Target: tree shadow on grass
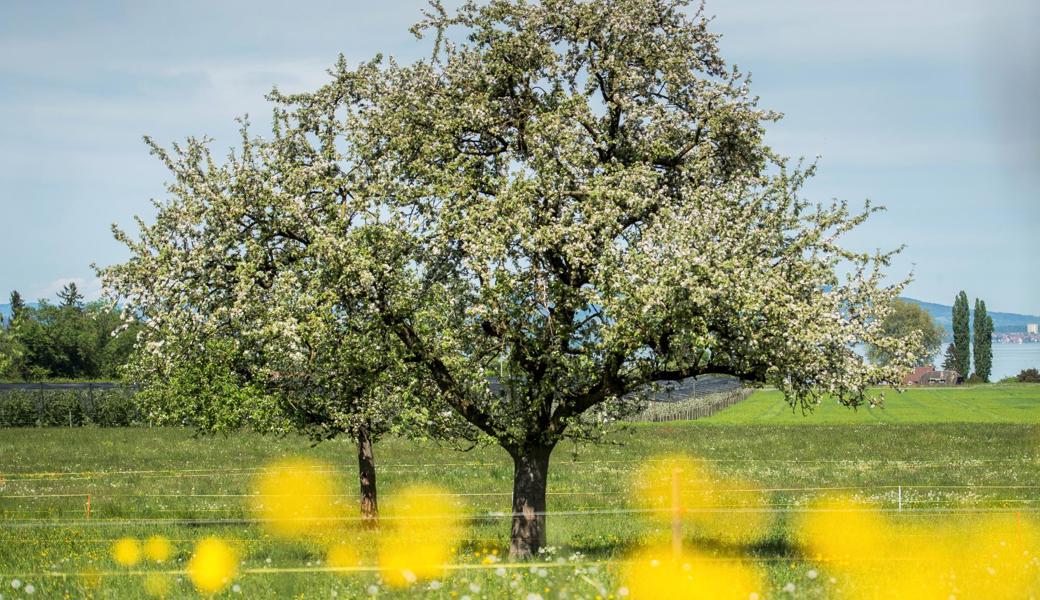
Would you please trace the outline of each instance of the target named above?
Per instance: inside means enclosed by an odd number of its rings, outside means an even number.
[[[684,536],[683,547],[710,556],[752,559],[799,559],[804,558],[802,548],[793,542],[782,532],[777,532],[754,541],[738,543],[720,539],[700,536]],[[609,560],[630,556],[645,545],[641,540],[630,538],[625,539],[608,535],[575,536],[560,550],[565,553],[580,552],[590,559]]]

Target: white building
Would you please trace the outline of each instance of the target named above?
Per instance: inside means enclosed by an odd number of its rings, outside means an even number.
[[[1027,333],[1032,334],[1040,334],[1040,324],[1035,323],[1027,324]]]

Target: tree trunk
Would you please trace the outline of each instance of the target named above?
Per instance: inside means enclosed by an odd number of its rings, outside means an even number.
[[[537,446],[520,448],[513,454],[514,464],[514,478],[510,556],[515,559],[527,559],[535,556],[546,543],[545,513],[546,509],[546,490],[549,461],[552,447]]]
[[[375,465],[371,437],[367,427],[361,427],[358,431],[357,438],[359,479],[360,483],[360,504],[361,512],[364,523],[374,525],[378,518],[377,494]]]

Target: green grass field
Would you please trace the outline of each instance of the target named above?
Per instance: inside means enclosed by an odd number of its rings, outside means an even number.
[[[298,437],[275,439],[246,434],[203,439],[179,429],[0,429],[0,592],[5,599],[25,597],[28,584],[39,598],[143,598],[145,572],[167,573],[170,599],[198,597],[181,572],[196,540],[215,534],[239,546],[243,560],[235,585],[219,597],[288,598],[430,597],[435,598],[622,598],[624,590],[618,567],[643,540],[665,536],[664,527],[630,511],[632,482],[639,467],[664,454],[682,454],[701,459],[714,478],[733,478],[759,489],[771,508],[768,526],[753,538],[727,544],[695,527],[687,527],[685,543],[716,557],[740,555],[761,569],[766,579],[759,598],[835,598],[840,585],[827,577],[828,564],[816,561],[796,543],[791,528],[800,511],[821,495],[835,490],[882,507],[893,522],[951,524],[964,531],[978,530],[993,511],[1040,525],[1036,510],[1040,509],[1040,386],[993,386],[950,390],[918,390],[886,400],[886,408],[854,412],[827,405],[808,418],[791,412],[774,393],[764,392],[702,421],[631,425],[597,446],[562,444],[554,454],[550,480],[549,512],[549,553],[539,566],[496,563],[508,546],[508,520],[489,513],[509,511],[511,463],[496,447],[463,452],[391,438],[375,446],[382,500],[412,483],[431,483],[461,494],[471,516],[457,562],[464,567],[437,581],[401,591],[388,589],[373,571],[346,575],[324,572],[323,551],[315,544],[276,541],[250,520],[245,501],[257,469],[278,457],[305,456],[332,465],[347,505],[355,494],[354,446],[343,440],[313,446]],[[110,558],[111,543],[124,536],[142,537],[164,534],[174,542],[175,560],[165,565],[121,568]],[[358,533],[354,542],[369,550],[371,533]],[[88,494],[92,513],[85,517]],[[723,511],[718,519],[736,518]]]
[[[797,424],[808,425],[838,423],[871,423],[875,422],[898,423],[1040,423],[1040,384],[995,384],[980,386],[913,388],[901,393],[886,389],[881,405],[874,408],[864,406],[851,410],[833,401],[824,401],[810,414],[804,415],[784,402],[781,393],[773,390],[756,392],[750,398],[711,417],[711,422],[734,424]]]

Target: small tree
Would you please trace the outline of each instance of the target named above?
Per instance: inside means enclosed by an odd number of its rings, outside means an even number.
[[[275,113],[286,134],[269,141],[250,139],[243,128],[242,151],[220,167],[194,139],[186,152],[175,146],[175,155],[147,141],[172,172],[171,200],[160,208],[155,224],[142,225],[141,241],[135,241],[116,227],[113,233],[133,251],[129,262],[98,271],[113,301],[126,299],[127,315],[141,316],[141,340],[127,374],[145,388],[140,398],[151,422],[193,426],[202,432],[221,433],[244,427],[270,434],[302,433],[317,441],[347,434],[357,442],[361,514],[374,520],[378,513],[374,441],[389,432],[475,442],[476,432],[440,402],[429,378],[403,367],[411,360],[385,332],[371,326],[369,310],[344,293],[364,275],[327,261],[328,243],[341,249],[359,246],[378,230],[366,231],[355,240],[346,236],[342,192],[324,173],[305,166],[315,158],[301,142],[314,131],[306,114]],[[296,212],[293,198],[308,198],[311,203]],[[390,244],[376,252],[392,252]]]
[[[933,358],[940,349],[945,332],[924,308],[917,304],[898,299],[893,302],[890,312],[883,322],[882,328],[886,336],[905,341],[911,347],[919,347],[922,351],[915,359],[915,365],[920,366],[931,363]],[[867,354],[871,361],[886,365],[893,357],[883,348],[869,346]]]
[[[243,138],[243,147],[222,166],[200,140],[161,154],[176,175],[171,197],[137,241],[118,233],[134,252],[130,263],[105,271],[106,282],[145,315],[148,340],[172,342],[170,351],[200,353],[207,336],[236,341],[232,357],[301,357],[284,373],[308,373],[312,354],[328,356],[344,389],[367,390],[371,357],[379,357],[393,387],[413,381],[434,407],[443,404],[506,451],[514,462],[511,555],[528,558],[544,544],[547,476],[552,451],[564,437],[592,437],[658,384],[719,372],[776,385],[792,403],[811,409],[828,393],[853,406],[863,403],[868,386],[899,381],[921,351],[917,342],[889,338],[881,326],[902,286],[883,285],[890,254],[863,254],[843,249],[836,238],[863,222],[874,209],[854,214],[845,203],[818,206],[798,197],[811,169],[793,169],[762,142],[764,126],[779,117],[757,107],[744,76],[723,63],[706,19],[681,0],[490,2],[484,6],[468,3],[451,16],[437,2],[416,33],[436,32],[433,57],[408,65],[376,61],[351,69],[341,59],[329,84],[312,94],[271,95],[279,104],[271,139]],[[891,356],[887,365],[866,364],[853,349],[863,342]],[[331,323],[314,331],[303,315],[316,313]],[[332,348],[345,336],[354,344],[343,359]],[[264,359],[244,371],[276,376]],[[464,31],[463,43],[449,42],[448,29]]]
[[[953,344],[956,360],[956,370],[962,377],[966,378],[970,375],[971,357],[970,314],[967,295],[962,291],[956,296],[952,311]]]
[[[953,343],[947,345],[943,360],[942,367],[945,370],[952,370],[957,371],[959,365],[957,360],[956,349]],[[958,371],[958,373],[962,378],[964,374]]]
[[[9,302],[11,311],[10,321],[12,324],[25,309],[25,303],[20,293],[16,289],[10,293],[10,298]]]
[[[25,304],[19,292],[13,290],[10,294],[10,302],[11,314],[6,323],[0,323],[0,378],[22,378],[24,369],[24,347],[19,336],[19,321],[26,309]]]
[[[18,346],[12,331],[8,328],[0,327],[0,379],[11,377],[13,374],[18,352]]]
[[[992,345],[993,323],[992,319],[987,313],[985,302],[980,299],[976,299],[973,320],[973,328],[974,340],[973,349],[974,353],[975,375],[983,382],[989,382],[992,369]]]
[[[62,290],[58,292],[59,304],[62,308],[68,308],[77,309],[81,308],[84,297],[79,291],[75,282],[70,282],[63,286]]]

